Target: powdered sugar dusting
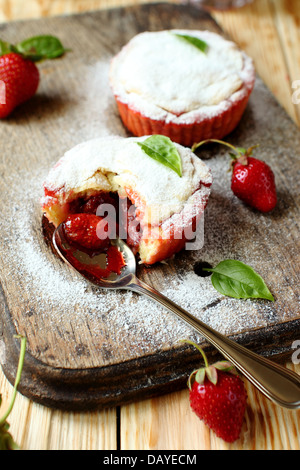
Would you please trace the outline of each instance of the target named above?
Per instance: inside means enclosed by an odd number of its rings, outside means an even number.
[[[26,298],[25,317],[33,308],[35,313],[35,331],[40,331],[43,337],[44,325],[54,329],[51,334],[58,335],[57,342],[59,361],[65,367],[75,367],[72,357],[64,357],[60,346],[62,336],[70,349],[76,348],[76,343],[83,340],[78,338],[84,322],[88,323],[92,329],[93,341],[99,338],[99,342],[103,347],[112,341],[116,344],[122,341],[122,349],[127,349],[128,357],[135,358],[137,354],[153,352],[153,348],[163,349],[174,345],[181,339],[187,338],[195,340],[195,333],[189,327],[152,301],[129,291],[105,291],[92,287],[82,278],[56,259],[53,253],[45,246],[45,242],[41,235],[41,217],[40,208],[37,203],[40,190],[39,183],[41,179],[41,174],[27,175],[19,175],[31,186],[30,200],[18,190],[18,194],[11,195],[17,203],[22,217],[16,218],[14,212],[7,214],[5,225],[7,236],[11,239],[11,227],[13,227],[13,244],[5,249],[6,264],[10,266],[9,278],[12,283],[17,283],[20,276],[24,279],[20,301],[21,305]],[[238,303],[232,299],[222,298],[212,287],[209,278],[199,278],[193,271],[193,264],[199,257],[201,252],[189,252],[190,265],[184,273],[170,275],[170,271],[166,269],[166,281],[164,285],[156,286],[161,292],[197,317],[224,333],[242,331],[265,324],[265,320],[258,317],[255,305],[249,301]],[[101,358],[94,351],[92,365],[99,365]],[[69,323],[73,332],[71,338],[66,331],[66,327]],[[50,363],[54,360],[43,352],[43,359]],[[114,356],[105,362],[115,361]],[[149,275],[151,285],[151,271]]]
[[[76,146],[69,150],[50,171],[46,181],[46,188],[55,191],[55,195],[61,204],[73,199],[76,194],[81,195],[90,190],[101,191],[130,190],[138,194],[137,208],[142,215],[141,220],[143,224],[158,224],[161,220],[168,219],[173,213],[180,212],[199,187],[201,182],[207,185],[211,184],[211,175],[208,167],[188,149],[177,144],[178,155],[182,162],[182,175],[180,176],[173,170],[148,156],[138,144],[144,141],[146,137],[138,138],[111,137],[91,139]],[[209,191],[205,186],[202,191],[205,197]],[[143,208],[139,208],[139,201],[142,201]]]
[[[50,365],[73,368],[87,366],[75,353],[79,346],[88,348],[91,367],[112,364],[121,360],[115,346],[121,343],[129,359],[167,349],[177,344],[180,339],[200,339],[198,335],[182,322],[148,299],[130,292],[104,291],[90,285],[54,256],[42,237],[40,198],[42,194],[42,183],[49,170],[59,157],[56,148],[70,148],[80,142],[94,137],[117,134],[127,136],[114,106],[107,84],[108,63],[100,61],[96,65],[83,67],[83,80],[91,85],[84,99],[74,73],[69,93],[81,97],[72,102],[72,125],[67,133],[60,133],[64,116],[35,125],[44,135],[43,148],[44,158],[27,170],[20,171],[16,156],[15,171],[6,175],[6,166],[3,160],[3,192],[6,209],[0,241],[2,263],[1,280],[16,326],[20,326],[28,338],[28,346],[35,357]],[[214,152],[200,154],[208,158],[214,180],[211,197],[205,215],[205,243],[201,250],[181,253],[164,265],[146,269],[138,267],[142,279],[155,287],[171,299],[219,331],[229,334],[236,334],[273,324],[279,319],[289,320],[298,314],[288,307],[295,304],[296,280],[285,281],[282,272],[278,240],[285,224],[289,224],[289,214],[279,207],[277,217],[286,217],[279,226],[274,219],[262,216],[249,210],[233,197],[230,189],[228,167],[222,150],[216,148]],[[261,145],[260,157],[275,161],[281,138],[296,142],[296,135],[288,135],[290,124],[266,91],[259,80],[250,102],[249,112],[236,135],[231,137],[231,143],[247,146],[259,141]],[[192,270],[196,261],[204,260],[216,265],[219,261],[231,257],[240,259],[254,267],[264,278],[277,300],[275,304],[262,301],[241,301],[223,297],[215,291],[209,278],[198,277]],[[297,257],[293,240],[284,239],[285,258]],[[52,133],[58,137],[54,144],[48,137],[47,126],[51,126]],[[165,276],[165,282],[157,281],[156,272],[158,268]],[[95,93],[99,86],[103,87],[101,98]],[[37,152],[33,142],[29,152]],[[282,181],[278,180],[278,189],[282,191]],[[38,335],[38,344],[30,340]],[[269,274],[277,270],[278,278]],[[241,234],[248,239],[242,243]],[[291,178],[287,170],[284,178]],[[273,127],[281,130],[274,134]],[[32,130],[28,124],[28,137]],[[93,340],[88,339],[85,334],[90,334]],[[48,351],[49,340],[53,347]],[[274,147],[269,147],[274,137]],[[262,262],[262,246],[264,250],[264,257]]]
[[[217,116],[231,107],[233,102],[243,99],[253,87],[255,72],[252,60],[233,43],[210,31],[173,30],[169,31],[145,32],[139,34],[130,40],[112,60],[110,75],[111,86],[117,99],[151,119],[162,120],[167,123],[186,124],[197,122]],[[176,37],[175,34],[193,36],[206,42],[208,46],[205,53],[201,52],[194,46]]]

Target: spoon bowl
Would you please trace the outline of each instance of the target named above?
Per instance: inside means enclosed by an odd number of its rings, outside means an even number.
[[[124,289],[135,274],[136,270],[136,260],[132,251],[124,241],[119,238],[111,240],[111,244],[117,247],[120,252],[122,253],[125,265],[122,269],[120,275],[113,272],[106,278],[96,277],[86,268],[98,264],[101,268],[105,268],[106,258],[105,254],[98,254],[91,256],[84,251],[76,247],[76,250],[72,249],[72,257],[70,254],[71,246],[66,237],[64,231],[63,224],[60,224],[53,233],[52,241],[55,249],[62,259],[68,264],[74,268],[90,282],[97,285],[99,287],[107,289]]]
[[[118,238],[111,241],[122,253],[125,265],[119,274],[113,273],[104,278],[90,273],[89,268],[98,264],[103,270],[106,259],[105,255],[97,255],[91,256],[80,249],[72,250],[72,256],[70,256],[70,246],[64,234],[63,223],[54,230],[52,241],[55,249],[64,261],[75,269],[89,281],[103,289],[127,289],[146,296],[158,303],[185,322],[209,342],[226,358],[259,390],[268,398],[278,405],[291,409],[300,408],[300,376],[292,371],[246,348],[210,327],[152,287],[148,285],[136,277],[136,262],[134,254],[125,242]]]

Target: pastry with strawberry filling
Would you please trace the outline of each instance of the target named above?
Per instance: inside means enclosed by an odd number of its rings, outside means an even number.
[[[44,183],[44,195],[42,199],[42,208],[47,219],[56,227],[63,222],[67,225],[68,234],[75,242],[80,243],[79,234],[87,244],[97,242],[95,234],[106,243],[106,238],[112,239],[118,236],[127,242],[139,259],[140,263],[150,265],[169,258],[185,248],[186,242],[194,238],[197,227],[208,201],[212,179],[210,169],[189,149],[173,142],[165,136],[156,135],[130,138],[115,137],[97,138],[80,144],[68,151],[50,171]],[[82,227],[90,231],[90,236],[79,228],[82,217]],[[72,235],[72,228],[76,227],[76,233]],[[94,219],[87,220],[92,215]]]
[[[143,32],[132,38],[111,61],[110,74],[110,83],[123,124],[135,136],[154,134],[162,134],[168,136],[171,140],[186,146],[191,146],[196,142],[211,138],[222,138],[234,130],[242,117],[255,83],[255,70],[252,59],[239,49],[237,45],[210,31],[182,30],[168,30],[155,32]]]

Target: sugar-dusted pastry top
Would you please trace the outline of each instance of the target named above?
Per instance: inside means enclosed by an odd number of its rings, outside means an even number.
[[[212,181],[211,173],[208,167],[188,148],[175,144],[181,158],[182,166],[182,177],[178,176],[176,172],[148,156],[137,143],[142,141],[147,137],[135,138],[114,137],[98,138],[79,144],[67,152],[50,171],[44,184],[46,197],[54,197],[62,205],[79,197],[88,195],[98,191],[118,191],[120,195],[128,195],[140,210],[140,217],[143,223],[157,224],[175,214],[180,212],[188,202],[193,200],[194,193],[202,187],[205,195]]]
[[[215,33],[208,31],[180,30],[149,32],[141,33],[132,38],[113,59],[111,64],[110,77],[111,84],[114,94],[134,108],[139,109],[145,116],[158,119],[173,120],[178,123],[188,121],[194,118],[199,109],[208,116],[216,111],[217,107],[226,108],[226,101],[240,98],[242,93],[245,93],[248,86],[252,87],[255,73],[252,60],[232,42],[227,40]],[[179,37],[175,33],[193,36],[202,40],[207,44],[207,50],[203,52],[193,45]]]

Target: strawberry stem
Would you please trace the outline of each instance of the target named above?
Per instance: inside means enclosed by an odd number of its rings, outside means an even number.
[[[256,148],[260,145],[255,145],[250,147],[247,149],[240,147],[235,147],[231,144],[217,139],[208,139],[203,141],[202,142],[193,144],[192,148],[191,149],[193,152],[202,145],[206,144],[207,143],[213,142],[225,145],[231,149],[235,152],[234,154],[230,152],[229,154],[232,159],[235,160],[239,160],[241,164],[247,165],[248,160],[247,159],[248,157],[252,155],[252,150]]]
[[[0,420],[0,427],[4,424],[11,411],[13,407],[17,392],[17,388],[19,384],[24,361],[25,354],[26,348],[26,338],[18,335],[14,336],[21,339],[21,341],[20,352],[18,365],[17,372],[14,385],[13,394],[8,408],[4,415]]]
[[[231,144],[228,143],[217,139],[209,139],[202,141],[203,142],[193,144],[192,148],[191,149],[193,152],[198,148],[203,145],[207,143],[213,142],[225,145],[226,146],[227,146],[233,150],[238,154],[239,154],[238,150]]]
[[[193,342],[189,340],[184,340],[180,341],[182,342],[190,344],[196,348],[201,354],[203,358],[205,365],[205,367],[209,367],[209,364],[207,360],[206,356],[204,352],[198,345]]]

